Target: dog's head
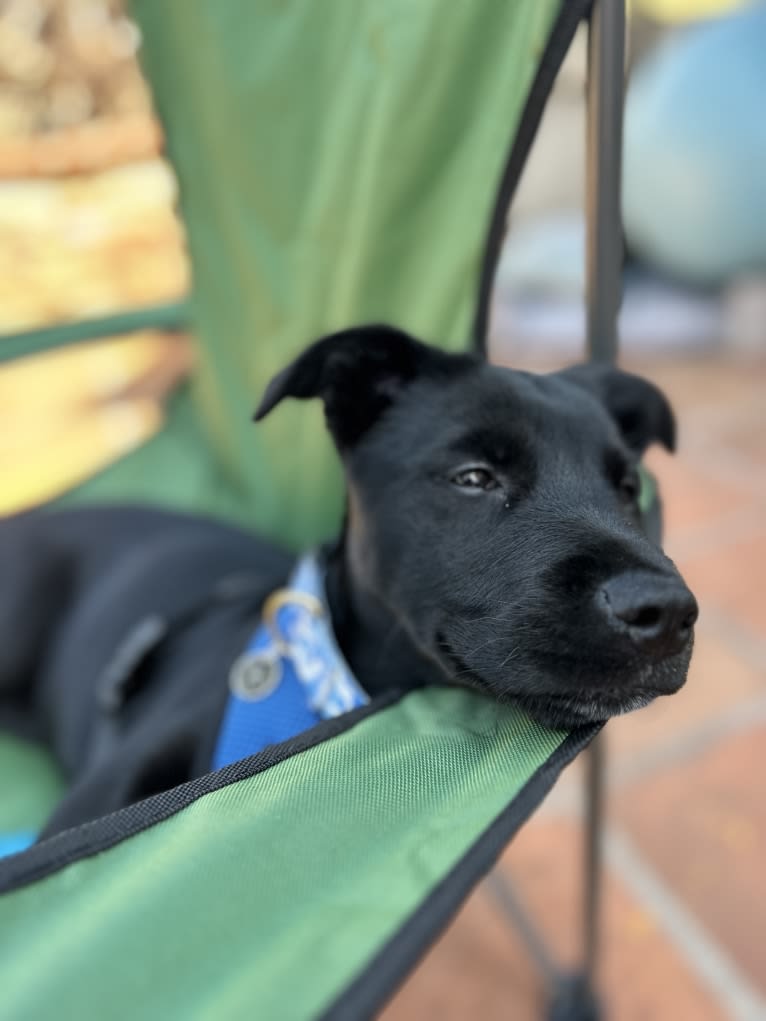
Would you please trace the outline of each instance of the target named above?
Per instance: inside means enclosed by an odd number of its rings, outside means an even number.
[[[271,381],[255,417],[261,419],[284,397],[323,399],[329,427],[344,463],[348,486],[347,557],[353,583],[393,613],[422,652],[438,662],[447,677],[522,705],[541,721],[558,726],[604,719],[675,691],[685,682],[698,606],[674,566],[640,529],[638,459],[653,441],[674,449],[674,417],[665,396],[650,382],[609,367],[589,364],[543,376],[492,366],[470,356],[446,354],[388,326],[349,329],[318,341]]]

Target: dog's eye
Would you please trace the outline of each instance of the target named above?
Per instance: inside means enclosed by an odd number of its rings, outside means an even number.
[[[641,487],[640,479],[636,470],[630,470],[620,480],[618,488],[621,499],[626,503],[635,504],[639,498]]]
[[[490,470],[482,466],[469,466],[460,470],[453,476],[451,481],[456,485],[462,488],[487,491],[497,488],[499,483]]]

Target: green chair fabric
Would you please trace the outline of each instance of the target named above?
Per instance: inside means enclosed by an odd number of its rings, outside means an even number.
[[[356,0],[162,0],[133,0],[143,39],[143,58],[177,172],[193,270],[191,319],[200,358],[195,378],[171,403],[168,426],[155,439],[70,494],[70,504],[137,500],[214,514],[299,548],[330,535],[339,522],[341,490],[338,468],[316,406],[289,405],[257,429],[250,423],[251,410],[270,375],[321,332],[363,321],[386,320],[455,350],[468,345],[486,239],[505,162],[554,23],[579,4],[549,0],[360,3]],[[53,1003],[57,1018],[186,1017],[366,1017],[392,990],[592,731],[567,736],[543,730],[519,714],[463,691],[418,692],[315,730],[297,740],[0,862],[0,979],[4,1010],[15,1019],[44,1017]],[[35,825],[56,784],[46,773],[24,819],[0,793],[0,824]],[[0,745],[3,773],[23,787],[26,766],[9,745]]]
[[[156,1018],[215,1019],[261,1018],[294,1021],[322,1016],[365,1018],[381,1005],[552,783],[561,768],[592,734],[589,729],[570,736],[541,728],[516,711],[464,690],[423,690],[352,713],[298,739],[43,844],[0,868],[0,961],[3,1015],[21,1021],[54,1016],[59,1020]]]
[[[488,0],[428,0],[376,3],[254,0],[132,0],[143,38],[143,61],[166,133],[168,154],[177,174],[192,266],[192,320],[201,362],[192,386],[193,423],[182,399],[165,434],[82,487],[73,499],[86,502],[136,498],[224,516],[299,548],[331,534],[339,522],[341,491],[338,468],[317,407],[288,407],[256,429],[249,418],[268,379],[306,344],[326,331],[363,321],[388,321],[455,350],[468,344],[485,240],[503,167],[559,4],[556,0],[521,0],[507,5]]]

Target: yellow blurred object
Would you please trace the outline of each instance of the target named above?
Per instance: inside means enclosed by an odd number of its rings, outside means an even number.
[[[88,128],[90,119],[108,120],[150,115],[151,102],[135,56],[141,39],[137,28],[127,17],[123,0],[0,0],[0,139],[6,142],[6,135],[20,136],[31,142],[42,141],[42,157],[60,172],[69,159],[79,160],[76,153],[67,157],[66,128]],[[65,137],[46,141],[45,134],[59,135],[63,131]],[[85,166],[94,166],[88,158]]]
[[[156,371],[166,357],[168,344],[161,335],[149,331],[124,339],[114,339],[24,359],[3,367],[0,377],[0,406],[3,411],[3,429],[0,433],[0,515],[14,513],[56,497],[151,437],[160,427],[164,418],[159,398],[136,392],[136,384]]]
[[[751,5],[752,0],[632,0],[632,10],[662,22],[677,23],[722,16]]]
[[[188,289],[188,270],[181,225],[172,211],[177,189],[171,171],[163,163],[155,161],[113,169],[103,173],[68,179],[0,182],[0,332],[90,317],[178,298]]]
[[[177,191],[171,171],[157,160],[78,177],[51,179],[0,181],[0,333],[96,316],[176,299],[189,287],[182,227],[172,211]],[[162,400],[187,372],[190,357],[178,339],[149,331],[123,339],[110,339],[41,355],[0,366],[0,406],[4,426],[0,434],[0,514],[12,513],[55,498],[150,438],[163,423]]]
[[[158,121],[148,114],[130,114],[108,117],[101,116],[43,133],[31,134],[25,130],[23,111],[12,95],[0,91],[0,179],[16,179],[93,173],[128,164],[158,158],[161,149],[162,133]]]

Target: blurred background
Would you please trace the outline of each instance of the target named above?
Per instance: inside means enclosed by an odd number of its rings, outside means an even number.
[[[631,6],[623,181],[626,260],[621,318],[622,363],[664,386],[681,421],[678,455],[651,454],[666,506],[666,547],[698,596],[702,610],[691,678],[680,695],[608,726],[610,813],[606,837],[607,885],[602,985],[614,1019],[766,1018],[766,539],[766,10],[766,5],[705,0],[644,0]],[[119,0],[0,0],[0,334],[182,298],[190,285],[173,173],[162,159],[162,133],[135,58],[141,39]],[[0,367],[0,515],[55,497],[151,437],[162,424],[166,400],[188,373],[194,356],[184,335],[145,332],[21,360]],[[492,357],[509,364],[546,370],[582,354],[586,37],[579,35],[561,72],[513,208],[496,282],[492,321]],[[387,1021],[432,1018],[538,1018],[541,981],[488,889],[481,887],[385,1013]],[[575,765],[502,860],[554,946],[575,964],[580,786]]]

